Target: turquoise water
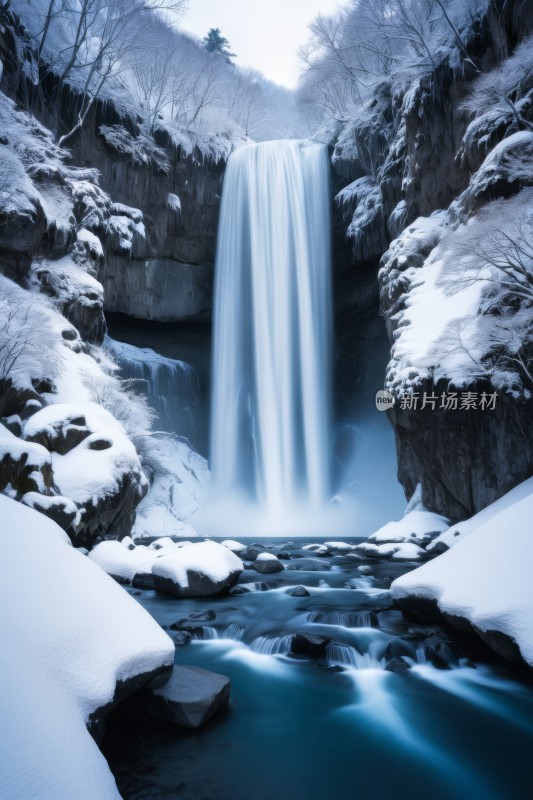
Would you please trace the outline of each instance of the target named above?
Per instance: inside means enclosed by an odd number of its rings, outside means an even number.
[[[197,636],[211,637],[176,648],[176,663],[197,665],[228,675],[233,682],[230,708],[198,731],[185,731],[149,720],[136,708],[126,708],[112,721],[103,747],[125,800],[185,798],[200,800],[300,800],[405,797],[438,800],[515,800],[533,797],[530,757],[533,752],[533,690],[525,675],[492,659],[483,649],[472,653],[469,643],[450,641],[446,633],[407,622],[391,606],[386,587],[392,578],[409,567],[371,564],[373,576],[361,576],[362,561],[336,559],[332,569],[309,572],[290,571],[263,577],[251,570],[242,573],[240,584],[268,581],[268,586],[240,595],[195,600],[166,597],[149,590],[132,594],[165,627],[196,611],[214,610],[214,619],[194,624]],[[288,655],[290,635],[297,631],[326,636],[333,641],[319,660]],[[452,669],[438,669],[427,660],[428,644],[441,636],[447,638]],[[311,597],[291,597],[286,588],[297,583],[308,585]],[[392,654],[407,668],[395,673],[389,670]],[[374,610],[374,618],[359,613]],[[377,627],[364,627],[372,620]]]

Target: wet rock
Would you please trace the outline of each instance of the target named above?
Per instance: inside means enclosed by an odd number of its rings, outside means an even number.
[[[174,723],[183,727],[198,727],[206,721],[227,704],[230,696],[230,678],[198,667],[186,666],[175,666],[172,674],[169,680],[165,685],[158,688],[146,690],[143,698],[146,711],[154,716]]]
[[[170,628],[177,631],[187,625],[195,624],[199,622],[208,622],[216,619],[216,612],[210,608],[204,611],[194,612],[182,619],[170,625]]]
[[[244,560],[252,562],[256,560],[256,558],[266,550],[265,545],[259,543],[255,543],[248,546],[243,550],[239,553],[239,557]]]
[[[278,572],[284,570],[284,566],[274,554],[268,553],[263,553],[258,556],[253,565],[256,571],[263,574],[268,574]]]
[[[304,585],[298,585],[288,591],[287,593],[292,596],[299,597],[306,597],[310,596],[310,593]]]
[[[306,634],[295,634],[292,638],[290,652],[295,655],[310,656],[308,657],[319,658],[323,656],[330,641],[331,640],[325,637]]]
[[[409,669],[409,665],[402,659],[397,657],[391,659],[386,663],[385,670],[392,672],[399,673],[407,671]]]
[[[251,592],[250,588],[249,588],[245,586],[239,586],[239,585],[234,587],[234,588],[230,590],[230,594],[235,596],[240,595],[246,594]]]
[[[323,558],[297,558],[291,560],[287,568],[291,569],[305,571],[318,571],[331,569],[331,563]]]
[[[427,660],[431,662],[436,668],[443,669],[448,669],[456,665],[460,659],[464,657],[464,654],[460,647],[451,641],[436,637],[425,640],[422,646],[423,652]]]
[[[193,636],[191,632],[184,630],[182,630],[175,633],[172,638],[176,647],[184,646],[188,644],[193,640]]]

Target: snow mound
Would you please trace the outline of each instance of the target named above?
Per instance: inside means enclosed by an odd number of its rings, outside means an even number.
[[[533,481],[530,479],[471,519],[467,537],[461,537],[454,547],[416,570],[397,579],[391,586],[392,597],[401,603],[407,599],[412,603],[418,600],[436,602],[441,612],[467,620],[496,650],[504,654],[509,648],[501,646],[501,637],[516,644],[524,661],[533,667],[533,583],[531,579],[531,565],[533,558],[533,538],[531,534],[531,520],[533,516]]]
[[[10,646],[4,649],[0,671],[0,701],[4,722],[0,745],[0,782],[4,796],[27,800],[37,797],[44,800],[75,797],[79,800],[118,800],[119,794],[105,761],[86,727],[91,715],[112,701],[117,683],[159,670],[174,663],[174,647],[170,639],[142,608],[95,565],[68,544],[65,535],[57,525],[26,506],[0,495],[2,549],[5,566],[0,587],[0,604],[11,611],[0,616],[0,638]]]
[[[469,519],[458,523],[448,528],[444,531],[427,546],[427,551],[433,554],[437,554],[443,552],[452,547],[475,530],[481,525],[487,521],[497,512],[503,511],[516,502],[533,492],[533,478],[530,478],[513,489],[504,495],[492,504],[481,511]]]
[[[425,509],[416,509],[404,515],[401,520],[388,523],[369,537],[368,541],[375,544],[410,542],[420,545],[424,545],[449,528],[449,519]]]
[[[390,542],[379,544],[368,542],[359,545],[355,548],[355,552],[362,556],[369,558],[386,558],[401,561],[418,561],[427,558],[426,551],[415,543],[409,542],[404,542],[396,543]]]

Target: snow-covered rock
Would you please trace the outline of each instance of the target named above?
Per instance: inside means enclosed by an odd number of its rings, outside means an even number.
[[[484,510],[470,520],[468,536],[461,536],[454,547],[426,564],[394,581],[391,588],[393,598],[402,608],[422,616],[438,611],[463,628],[467,624],[497,652],[506,657],[515,660],[522,659],[533,668],[533,583],[531,579],[531,565],[533,558],[533,538],[531,534],[531,520],[533,516],[533,482],[529,480],[498,502]]]
[[[52,463],[50,453],[42,446],[35,443],[23,441],[13,436],[0,435],[0,491],[4,491],[8,486],[19,499],[26,493],[31,491],[46,494],[52,492],[53,482]]]
[[[233,552],[237,554],[242,553],[246,549],[246,545],[243,544],[234,540],[224,540],[221,544],[226,547]]]
[[[268,574],[278,572],[283,570],[284,566],[275,554],[265,552],[258,555],[253,564],[255,570],[262,574]]]
[[[94,562],[109,575],[119,582],[131,583],[138,573],[144,574],[151,573],[153,563],[156,557],[156,551],[142,545],[135,546],[131,549],[122,542],[114,540],[101,542],[94,547],[89,553],[89,559]]]
[[[75,532],[75,544],[90,544],[99,535],[128,533],[132,525],[136,506],[147,491],[148,483],[141,467],[139,456],[121,424],[105,409],[93,403],[58,403],[46,407],[32,416],[25,424],[23,434],[26,439],[47,441],[52,448],[58,444],[63,451],[76,439],[82,440],[66,452],[52,452],[52,462],[55,483],[62,495],[73,500],[83,513]]]
[[[243,569],[243,562],[227,548],[215,542],[205,541],[180,548],[175,551],[156,560],[151,568],[155,588],[180,596],[206,596],[219,593],[235,583]]]
[[[460,522],[447,528],[426,547],[427,551],[432,554],[442,553],[452,547],[496,514],[506,509],[514,503],[533,493],[533,478],[530,478],[513,489],[469,519]]]
[[[118,800],[119,796],[113,777],[86,726],[100,718],[100,711],[111,704],[119,683],[122,692],[141,684],[144,679],[171,666],[174,659],[174,646],[170,639],[143,609],[93,563],[71,547],[68,537],[57,525],[28,507],[0,495],[2,552],[5,567],[0,585],[0,603],[5,612],[0,615],[0,639],[10,645],[3,650],[0,668],[0,700],[3,722],[0,738],[0,783],[3,795],[10,798],[50,800],[75,797],[81,800]]]
[[[70,531],[74,529],[78,526],[81,519],[81,515],[80,511],[74,502],[68,498],[63,497],[58,495],[52,496],[43,495],[36,492],[28,492],[22,497],[21,502],[48,517],[66,531]]]
[[[400,561],[418,561],[427,558],[427,552],[417,544],[408,542],[375,544],[370,542],[366,542],[357,546],[355,552],[364,557],[369,558],[385,558]]]
[[[449,519],[423,508],[419,508],[406,513],[402,519],[388,523],[369,537],[368,542],[375,544],[411,542],[420,546],[424,546],[441,533],[449,528]]]

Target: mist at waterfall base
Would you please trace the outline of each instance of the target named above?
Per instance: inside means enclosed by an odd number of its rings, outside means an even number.
[[[216,261],[210,455],[212,491],[211,503],[193,520],[199,531],[211,535],[319,535],[338,526],[339,511],[331,505],[331,298],[329,177],[327,149],[321,144],[282,140],[244,146],[231,155],[227,165],[222,198]]]

